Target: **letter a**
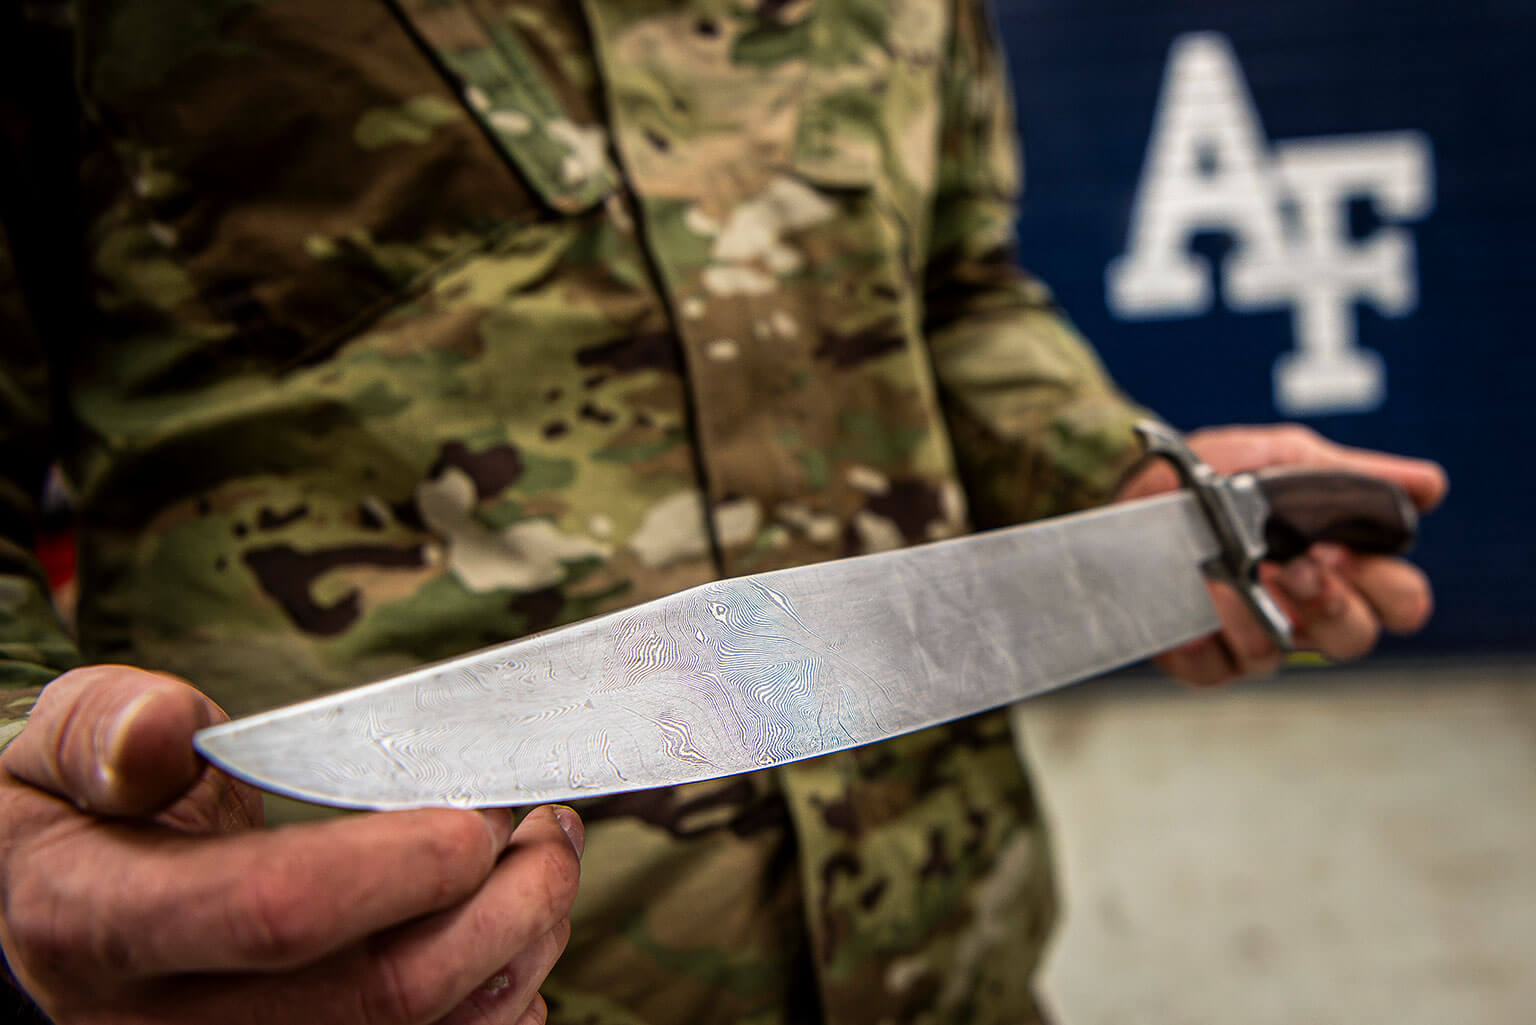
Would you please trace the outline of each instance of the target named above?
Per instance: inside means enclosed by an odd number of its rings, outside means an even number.
[[[1263,275],[1283,262],[1285,241],[1278,200],[1280,192],[1260,121],[1229,42],[1217,32],[1178,36],[1171,49],[1144,168],[1133,206],[1128,252],[1112,261],[1106,273],[1109,306],[1116,315],[1129,317],[1199,315],[1208,311],[1214,302],[1213,272],[1204,259],[1188,251],[1193,235],[1214,230],[1232,234],[1236,243],[1229,271]]]

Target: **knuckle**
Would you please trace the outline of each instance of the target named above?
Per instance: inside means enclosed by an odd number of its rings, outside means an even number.
[[[1288,423],[1270,426],[1260,435],[1264,461],[1273,464],[1285,464],[1303,461],[1314,451],[1321,439],[1313,429],[1300,424]]]
[[[1182,683],[1195,688],[1205,688],[1217,686],[1224,682],[1225,662],[1219,651],[1219,646],[1213,639],[1202,639],[1167,654],[1159,661],[1165,671]]]
[[[1321,441],[1321,437],[1314,429],[1301,424],[1292,423],[1279,426],[1276,430],[1277,435],[1283,444],[1289,447],[1294,451],[1303,451],[1312,447]]]
[[[82,927],[84,922],[68,913],[69,902],[62,899],[46,874],[32,873],[24,880],[12,883],[5,903],[4,916],[16,952],[21,959],[36,967],[65,968],[77,961],[90,942]]]
[[[72,753],[78,751],[83,754],[92,750],[92,730],[96,723],[88,722],[83,700],[75,700],[61,710],[56,727],[49,737],[45,731],[43,738],[46,750],[46,774],[53,780],[67,788],[69,783],[69,770],[74,760]],[[80,794],[70,794],[79,799]]]
[[[489,849],[487,831],[479,816],[472,812],[453,811],[440,816],[431,829],[425,833],[430,849],[429,853],[433,861],[442,864],[477,864],[483,861]]]
[[[117,675],[113,667],[98,665],[88,665],[71,669],[59,675],[44,689],[37,702],[37,707],[48,709],[52,704],[73,701],[98,690],[100,686],[109,682]]]
[[[1255,623],[1251,629],[1245,629],[1236,643],[1243,667],[1251,671],[1261,670],[1273,663],[1277,663],[1281,656],[1281,652],[1270,637]]]
[[[569,846],[549,844],[540,849],[536,868],[544,885],[548,916],[552,919],[565,916],[574,901],[579,881],[579,863]]]
[[[316,913],[316,902],[323,899],[320,894],[309,893],[289,875],[276,869],[264,869],[250,875],[235,891],[230,904],[228,927],[236,952],[254,963],[280,966],[303,963],[317,952],[322,942],[320,923],[323,916]]]
[[[519,980],[535,991],[543,983],[563,952],[568,938],[568,927],[563,931],[558,925],[527,946],[513,963],[519,965],[523,978]]]
[[[1307,442],[1318,440],[1320,436],[1314,429],[1306,425],[1294,422],[1281,425],[1278,429],[1284,437]]]
[[[453,974],[448,972],[426,973],[411,970],[409,963],[399,953],[383,952],[375,956],[370,974],[357,991],[362,1004],[362,1021],[369,1025],[409,1025],[433,1019],[452,1000],[444,982],[438,981]]]
[[[15,957],[13,964],[42,979],[67,980],[74,989],[86,978],[94,985],[132,972],[133,949],[120,928],[122,917],[117,905],[104,906],[95,894],[81,888],[82,874],[71,867],[32,865],[15,874],[8,873],[3,914],[9,937],[7,954]]]
[[[492,866],[486,829],[473,814],[452,814],[422,833],[423,850],[419,870],[427,874],[425,890],[433,907],[443,907],[460,901],[474,891]]]
[[[1335,645],[1335,649],[1331,654],[1340,659],[1351,660],[1362,657],[1374,648],[1379,638],[1380,629],[1374,620],[1364,620],[1354,629],[1342,634]]]
[[[563,916],[556,924],[550,935],[554,943],[553,952],[556,959],[562,954],[568,944],[572,931],[572,924],[569,916]]]

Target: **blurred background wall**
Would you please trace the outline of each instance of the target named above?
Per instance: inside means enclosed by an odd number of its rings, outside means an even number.
[[[1132,673],[1022,704],[1017,714],[1054,828],[1066,911],[1042,983],[1062,1025],[1531,1025],[1536,1022],[1536,492],[1531,466],[1536,365],[1529,314],[1536,294],[1536,111],[1536,5],[1527,0],[1286,0],[995,0],[1016,86],[1027,161],[1021,261],[1048,281],[1127,390],[1179,427],[1296,419],[1345,442],[1435,457],[1451,472],[1451,498],[1425,525],[1416,557],[1435,580],[1438,608],[1429,629],[1350,669],[1304,670],[1210,694]]]
[[[1529,318],[1536,286],[1536,192],[1533,188],[1536,6],[1527,0],[1470,0],[1462,3],[1362,0],[997,0],[1014,79],[1027,160],[1021,261],[1048,281],[1127,390],[1178,426],[1298,419],[1341,441],[1434,457],[1451,472],[1451,500],[1426,525],[1418,556],[1436,582],[1440,608],[1427,632],[1387,648],[1388,653],[1515,654],[1536,651],[1536,485],[1531,471],[1536,362]]]

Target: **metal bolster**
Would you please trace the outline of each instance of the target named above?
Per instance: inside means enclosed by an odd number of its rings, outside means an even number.
[[[1267,552],[1263,529],[1269,506],[1251,472],[1224,477],[1198,458],[1178,432],[1156,421],[1142,421],[1135,426],[1149,457],[1167,458],[1185,486],[1195,494],[1220,544],[1222,552],[1204,567],[1207,575],[1230,585],[1238,592],[1275,644],[1284,652],[1294,649],[1292,626],[1287,616],[1260,582],[1257,568]]]

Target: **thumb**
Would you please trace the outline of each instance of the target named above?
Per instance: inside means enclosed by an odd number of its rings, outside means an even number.
[[[175,801],[200,777],[203,767],[190,742],[194,731],[228,718],[213,702],[181,679],[125,666],[99,665],[66,672],[45,687],[25,727],[0,756],[0,766],[16,778],[98,814],[133,816],[148,815]]]
[[[1350,447],[1328,442],[1312,462],[1317,466],[1362,474],[1394,482],[1405,492],[1421,512],[1431,512],[1444,499],[1449,487],[1448,476],[1443,467],[1434,461]]]
[[[1221,475],[1273,467],[1345,470],[1391,481],[1401,487],[1420,510],[1427,513],[1442,501],[1448,489],[1447,471],[1433,461],[1341,445],[1327,439],[1307,427],[1291,424],[1207,428],[1188,435],[1189,448]],[[1159,460],[1135,469],[1117,494],[1122,499],[1143,497],[1174,489],[1180,482],[1167,461]]]
[[[1449,486],[1445,468],[1430,460],[1338,444],[1306,427],[1295,424],[1280,424],[1261,427],[1232,427],[1208,429],[1190,436],[1190,446],[1218,472],[1227,473],[1277,466],[1348,471],[1390,481],[1402,488],[1421,511],[1430,512],[1444,497]]]

